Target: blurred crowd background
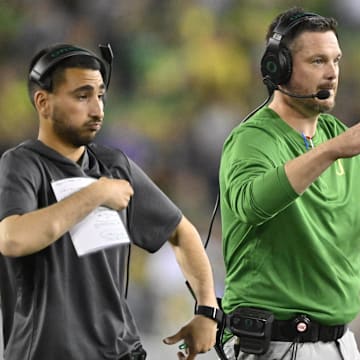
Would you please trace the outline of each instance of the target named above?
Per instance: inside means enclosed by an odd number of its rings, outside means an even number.
[[[265,100],[267,94],[260,75],[259,64],[264,49],[267,26],[278,13],[294,5],[303,6],[306,10],[337,18],[339,22],[340,43],[344,54],[341,66],[341,79],[336,108],[333,113],[350,126],[358,122],[360,86],[360,73],[356,70],[360,62],[360,7],[357,0],[308,0],[300,1],[276,0],[108,0],[0,0],[0,152],[28,138],[37,137],[37,117],[27,97],[26,82],[29,61],[36,51],[54,42],[69,42],[97,51],[98,43],[111,43],[115,57],[112,78],[106,108],[105,124],[97,141],[121,148],[146,171],[159,186],[171,197],[198,228],[205,243],[217,193],[218,167],[223,141],[231,129],[248,113]],[[194,302],[174,261],[170,248],[166,245],[156,254],[150,255],[134,247],[132,253],[129,298],[137,318],[140,330],[149,349],[150,359],[175,358],[176,349],[172,348],[169,356],[162,355],[168,350],[161,342],[161,338],[171,334],[191,318]],[[224,273],[222,261],[220,222],[217,214],[207,250],[214,269],[217,295],[222,297]],[[201,355],[208,358],[215,355]]]

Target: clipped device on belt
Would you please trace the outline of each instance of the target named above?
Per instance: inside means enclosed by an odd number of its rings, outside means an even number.
[[[245,307],[243,308],[239,308],[227,316],[226,326],[233,334],[239,338],[240,351],[247,353],[259,355],[266,353],[270,345],[271,337],[272,324],[274,320],[274,315],[270,312],[265,310]]]

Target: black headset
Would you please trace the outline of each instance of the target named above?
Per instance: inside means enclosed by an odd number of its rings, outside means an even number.
[[[104,45],[99,45],[101,56],[101,58],[89,51],[89,50],[72,45],[63,44],[54,47],[49,51],[47,52],[38,59],[33,66],[29,74],[29,79],[37,83],[46,89],[46,85],[44,82],[45,78],[53,68],[63,60],[75,56],[87,56],[96,59],[99,63],[101,68],[100,71],[107,89],[110,82],[113,57],[113,53],[110,44]]]
[[[268,87],[271,86],[275,89],[277,85],[286,84],[290,79],[292,71],[292,59],[290,50],[282,42],[283,39],[289,32],[292,29],[302,22],[308,20],[306,19],[317,17],[322,18],[321,16],[315,13],[306,12],[296,14],[288,19],[284,20],[281,17],[268,41],[264,54],[261,60],[261,72],[265,83]]]

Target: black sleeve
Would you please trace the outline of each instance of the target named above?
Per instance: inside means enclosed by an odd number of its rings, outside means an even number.
[[[169,238],[182,218],[182,214],[180,210],[159,188],[134,162],[130,160],[130,169],[134,194],[131,201],[129,215],[129,225],[130,235],[132,242],[150,252],[154,252],[160,248]]]
[[[38,208],[37,189],[41,181],[40,178],[39,173],[30,158],[26,157],[23,151],[12,150],[3,154],[0,160],[0,220],[1,220],[8,216],[16,214],[23,214],[27,212],[32,211]]]

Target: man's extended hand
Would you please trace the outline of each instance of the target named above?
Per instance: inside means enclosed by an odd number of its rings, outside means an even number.
[[[191,360],[195,359],[196,355],[200,353],[205,353],[209,351],[215,345],[216,339],[217,323],[213,320],[200,315],[195,315],[193,319],[189,323],[183,327],[175,334],[164,339],[163,341],[165,344],[172,345],[178,342],[183,341],[186,345],[185,354],[182,352],[178,352],[178,359],[184,359]]]

